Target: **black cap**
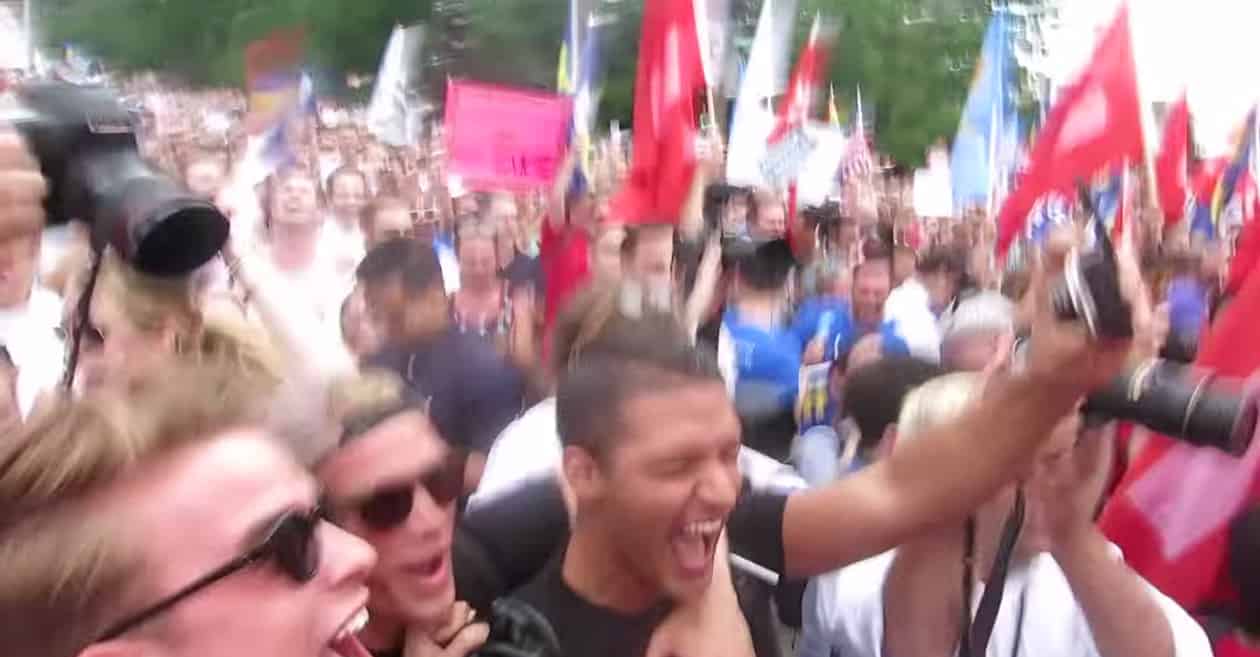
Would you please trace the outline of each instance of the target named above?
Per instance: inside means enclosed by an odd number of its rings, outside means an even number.
[[[752,289],[765,290],[775,290],[783,287],[797,263],[787,240],[778,239],[764,242],[747,242],[747,251],[737,256],[737,265],[741,281]]]

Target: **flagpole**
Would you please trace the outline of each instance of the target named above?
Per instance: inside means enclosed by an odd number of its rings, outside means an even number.
[[[1152,147],[1153,143],[1151,137],[1154,133],[1153,118],[1138,65],[1138,36],[1135,28],[1134,9],[1135,2],[1126,2],[1121,5],[1122,10],[1128,9],[1127,20],[1134,66],[1135,82],[1140,114],[1140,127],[1142,135],[1144,168],[1148,182],[1145,186],[1151,206],[1163,212],[1158,193],[1158,181],[1156,176],[1155,155]]]

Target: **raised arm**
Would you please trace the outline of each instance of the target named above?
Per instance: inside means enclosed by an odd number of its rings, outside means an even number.
[[[1057,421],[1072,411],[1084,394],[1119,373],[1129,349],[1129,341],[1092,341],[1078,324],[1058,321],[1052,314],[1048,292],[1053,275],[1042,275],[1034,285],[1037,310],[1027,367],[1022,373],[993,375],[983,395],[956,419],[914,437],[887,459],[852,477],[790,497],[785,508],[783,533],[785,566],[790,576],[806,576],[830,570],[887,550],[932,527],[959,523],[1028,462],[1039,444],[1050,436]],[[1060,265],[1066,249],[1060,246],[1056,256],[1046,260]],[[1056,275],[1060,267],[1049,268]]]

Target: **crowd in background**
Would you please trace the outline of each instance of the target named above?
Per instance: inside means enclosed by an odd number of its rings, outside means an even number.
[[[993,258],[996,230],[982,210],[957,218],[916,216],[907,179],[885,169],[837,183],[832,203],[789,214],[789,200],[777,192],[723,185],[721,140],[713,135],[682,214],[654,224],[620,224],[610,203],[627,173],[628,155],[616,135],[595,146],[585,168],[572,153],[552,188],[527,193],[467,188],[449,171],[440,124],[415,146],[399,149],[377,141],[358,110],[327,104],[286,135],[292,156],[256,187],[235,185],[248,150],[246,98],[236,91],[176,91],[148,79],[122,85],[139,118],[141,152],[195,194],[216,203],[232,222],[231,239],[221,256],[185,279],[151,278],[106,253],[79,343],[75,392],[150,389],[179,364],[230,364],[241,380],[270,382],[308,451],[330,440],[347,452],[348,438],[315,439],[330,416],[345,421],[362,398],[384,389],[424,406],[443,441],[464,457],[446,499],[431,476],[424,484],[438,505],[468,494],[480,495],[559,462],[554,389],[561,383],[561,422],[615,424],[616,418],[564,415],[563,380],[601,341],[651,351],[631,334],[659,330],[691,337],[721,365],[750,457],[799,487],[823,488],[892,457],[903,437],[950,424],[966,400],[982,397],[983,378],[1009,350],[1009,335],[1035,321],[1035,270],[1052,243],[1089,239],[1089,218],[1079,215],[1004,263]],[[1074,555],[1064,549],[1081,519],[1089,526],[1142,440],[1056,420],[1055,433],[1023,492],[1031,509],[993,641],[1022,655],[1203,655],[1207,645],[1189,613],[1126,570],[1109,571],[1093,562],[1093,542]],[[55,408],[92,258],[86,226],[74,224],[0,235],[0,425],[12,436],[24,425],[48,428],[40,408]],[[819,576],[774,587],[777,621],[800,629],[801,655],[928,654],[883,630],[915,610],[915,587],[952,568],[953,533],[926,533],[872,559],[838,570],[847,561],[829,552],[795,574]],[[1233,240],[1205,241],[1165,227],[1139,191],[1128,232],[1118,246],[1124,275],[1138,288],[1136,352],[1188,362],[1222,298]],[[1225,635],[1252,646],[1259,636],[1254,559],[1235,554],[1232,581],[1242,598]],[[972,517],[981,556],[988,556],[1017,488],[1007,485]],[[315,459],[330,491],[349,485],[351,473],[385,466],[366,454]],[[407,571],[382,529],[392,520],[362,513],[360,535],[376,548],[385,574]],[[405,619],[430,589],[400,593],[379,584],[376,607]],[[1093,467],[1065,489],[1057,460],[1083,445]],[[1239,518],[1231,550],[1253,550],[1260,540],[1252,510]],[[784,649],[745,611],[758,655]],[[1143,644],[1117,627],[1124,623],[1154,623]],[[0,459],[0,499],[23,486],[4,480],[8,463]],[[646,320],[660,309],[677,320],[668,331]],[[310,381],[338,381],[333,394],[311,392]],[[606,378],[635,378],[631,369],[603,371]],[[779,571],[806,550],[778,555]],[[373,386],[352,375],[360,370],[382,378]],[[1127,592],[1132,598],[1107,598],[1098,588]],[[342,421],[336,433],[368,435]],[[1038,622],[1024,625],[1025,605]],[[1110,436],[1078,441],[1083,432]]]

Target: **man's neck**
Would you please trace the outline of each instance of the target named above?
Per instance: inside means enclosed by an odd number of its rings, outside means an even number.
[[[359,635],[360,642],[369,650],[377,653],[397,651],[402,648],[405,635],[405,623],[400,620],[387,616],[379,612],[371,611],[369,621]]]
[[[739,299],[736,305],[737,310],[744,321],[769,329],[776,328],[781,317],[782,303],[778,295],[774,293],[768,294],[747,294]]]
[[[626,614],[642,613],[661,599],[661,593],[634,576],[633,571],[616,557],[618,553],[611,545],[590,528],[585,529],[577,528],[573,534],[567,548],[562,569],[563,580],[576,594],[591,604]]]

